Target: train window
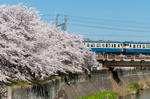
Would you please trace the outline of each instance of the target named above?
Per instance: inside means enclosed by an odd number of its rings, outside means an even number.
[[[101,47],[101,44],[99,43],[97,43],[97,47]]]
[[[124,46],[129,46],[129,44],[124,44]]]
[[[105,47],[105,44],[102,44],[102,47]]]
[[[120,44],[118,44],[118,47],[120,47]]]
[[[145,45],[142,45],[143,48],[145,48]]]
[[[131,43],[130,45],[130,49],[132,47]]]
[[[141,45],[137,45],[137,48],[141,48]]]
[[[108,44],[108,47],[110,47],[110,44]]]
[[[106,47],[108,47],[108,44],[106,44]]]
[[[136,45],[133,45],[133,48],[136,48]]]
[[[87,47],[90,47],[90,45],[91,44],[87,43]]]
[[[111,44],[112,49],[114,46],[114,44]]]
[[[116,44],[114,44],[115,49],[116,48]]]
[[[95,47],[95,44],[93,43],[92,42],[91,47]]]
[[[121,44],[121,48],[123,45],[124,44]]]
[[[139,45],[139,48],[141,48],[141,45]]]

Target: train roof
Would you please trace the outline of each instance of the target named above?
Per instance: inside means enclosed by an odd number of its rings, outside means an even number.
[[[150,44],[150,42],[134,42],[126,41],[122,42],[118,41],[83,41],[83,43],[120,43],[133,44]]]

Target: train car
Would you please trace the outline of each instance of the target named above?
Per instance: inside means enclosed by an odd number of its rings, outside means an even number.
[[[88,47],[88,49],[89,47],[91,51],[96,52],[111,53],[150,53],[150,43],[136,42],[117,42],[119,41],[114,42],[102,41],[103,42],[97,41],[83,41],[84,45]]]
[[[98,52],[108,52],[117,53],[121,53],[122,51],[122,42],[106,42],[92,41],[83,41],[84,45],[88,47],[88,49],[89,47],[91,51]]]
[[[150,53],[150,43],[138,42],[122,42],[125,44],[124,48],[124,52],[127,53]]]

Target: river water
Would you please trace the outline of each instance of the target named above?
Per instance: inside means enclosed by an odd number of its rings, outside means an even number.
[[[124,98],[127,99],[150,99],[150,89],[147,89],[143,91],[139,94],[137,95],[132,95],[128,97]]]

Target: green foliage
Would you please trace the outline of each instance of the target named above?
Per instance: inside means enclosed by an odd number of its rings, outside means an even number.
[[[41,84],[45,82],[53,79],[56,79],[60,76],[55,75],[45,78],[43,79],[45,80],[40,80],[31,82],[32,86],[33,85],[37,84],[35,85],[40,84]]]
[[[139,93],[141,89],[139,84],[136,82],[134,83],[128,84],[129,89],[130,88],[138,90],[137,91],[137,93]]]
[[[55,76],[51,76],[43,79],[45,80],[43,81],[46,81],[58,78],[60,76],[56,75],[53,75]]]
[[[31,83],[24,81],[20,81],[18,82],[14,82],[6,84],[9,86],[21,85],[19,86],[29,85]]]
[[[98,94],[86,96],[81,98],[77,98],[80,99],[117,99],[118,95],[116,94],[112,91],[104,91],[106,92],[102,92]]]
[[[43,83],[50,80],[58,78],[60,76],[55,75],[53,76],[49,76],[51,77],[44,78],[44,80],[32,81],[34,82],[21,81],[9,83],[7,85],[11,87],[14,86],[19,85],[20,86],[31,85],[35,85]]]

